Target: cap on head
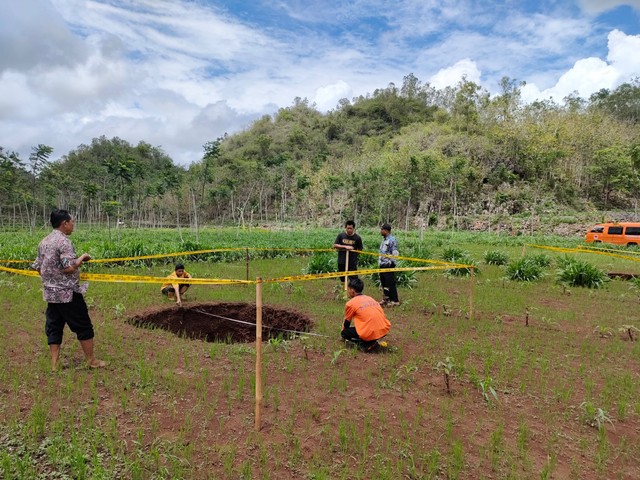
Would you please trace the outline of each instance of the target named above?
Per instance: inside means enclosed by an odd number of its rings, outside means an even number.
[[[175,269],[176,271],[179,270],[184,270],[185,268],[183,264],[181,263],[179,263],[175,265]]]
[[[385,223],[381,226],[381,230],[385,230],[390,232],[392,227],[391,226],[389,223]]]

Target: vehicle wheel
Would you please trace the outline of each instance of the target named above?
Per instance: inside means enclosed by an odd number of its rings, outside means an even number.
[[[637,243],[636,243],[630,242],[632,243],[628,243],[627,246],[628,247],[633,247],[637,246]]]

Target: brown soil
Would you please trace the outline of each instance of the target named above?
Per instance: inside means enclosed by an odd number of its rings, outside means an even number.
[[[150,327],[158,327],[189,338],[203,340],[211,342],[218,341],[225,341],[229,343],[256,342],[256,305],[248,303],[215,303],[191,303],[186,306],[175,306],[167,308],[154,308],[140,312],[130,319],[131,323],[137,326]],[[313,325],[311,319],[303,313],[288,309],[263,306],[262,311],[263,339],[278,337],[288,338],[295,336],[296,332],[308,332]]]
[[[632,411],[618,420],[614,405],[608,410],[614,424],[606,423],[603,435],[584,422],[582,402],[589,397],[583,379],[591,379],[598,390],[606,383],[582,358],[584,340],[596,338],[598,342],[619,342],[619,338],[599,339],[587,318],[583,323],[543,322],[540,309],[565,309],[567,300],[564,296],[546,300],[530,314],[528,328],[524,316],[476,313],[472,322],[458,309],[435,304],[432,309],[400,308],[387,310],[393,326],[388,338],[390,354],[373,355],[345,350],[339,334],[340,320],[336,320],[333,338],[312,337],[318,341],[291,340],[284,349],[266,345],[263,359],[264,389],[259,433],[254,431],[255,396],[251,383],[255,366],[254,354],[235,345],[216,346],[220,353],[213,357],[200,340],[222,339],[243,342],[255,341],[255,325],[242,325],[219,317],[255,323],[255,303],[196,303],[139,311],[128,323],[118,324],[118,345],[109,345],[98,335],[98,350],[109,353],[111,364],[97,372],[82,367],[84,361],[73,336],[65,336],[62,372],[46,379],[61,396],[50,398],[50,419],[99,405],[94,422],[100,429],[113,431],[128,459],[151,458],[153,449],[161,453],[155,463],[142,463],[142,475],[135,477],[128,470],[119,478],[161,478],[165,467],[177,472],[176,461],[184,463],[184,471],[173,478],[374,478],[369,473],[400,470],[407,473],[394,478],[427,479],[545,478],[566,479],[596,480],[614,478],[628,480],[640,478],[640,419]],[[438,335],[459,335],[459,342],[483,342],[489,337],[492,345],[509,345],[514,339],[523,338],[519,351],[540,370],[541,388],[533,378],[502,378],[496,384],[498,400],[485,401],[468,373],[452,376],[450,394],[435,363],[449,353],[440,349]],[[41,329],[13,331],[13,346],[5,352],[12,365],[33,365],[33,352],[42,352]],[[299,331],[311,329],[311,318],[292,309],[263,305],[264,326]],[[0,396],[28,419],[36,397],[22,386],[0,385]],[[77,398],[65,399],[68,382],[84,382],[90,386]],[[640,363],[635,359],[619,368],[637,382]],[[469,355],[466,365],[481,373],[486,359],[481,355]],[[542,373],[538,358],[547,358],[559,374],[557,378]],[[122,357],[121,352],[134,352],[142,345],[144,361]],[[102,327],[107,321],[99,311],[91,312],[95,324]],[[611,355],[609,362],[616,363],[615,350],[608,346],[599,355]],[[263,339],[282,333],[274,328],[265,328]],[[553,338],[554,350],[542,350],[545,338]],[[146,379],[136,372],[145,366],[154,372]],[[199,339],[192,341],[166,334],[166,330]],[[625,340],[617,349],[633,349],[636,342]],[[583,375],[568,379],[562,375],[586,369]],[[144,325],[164,330],[150,332],[137,327]],[[181,352],[167,364],[167,352]],[[470,326],[463,334],[457,330],[461,323]],[[500,325],[499,329],[487,330],[486,325]]]

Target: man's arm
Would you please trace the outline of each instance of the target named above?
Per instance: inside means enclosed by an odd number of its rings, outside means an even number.
[[[63,269],[64,274],[65,273],[72,273],[79,269],[82,264],[87,261],[91,259],[90,255],[86,253],[84,253],[79,257],[71,261],[67,267]]]
[[[180,288],[179,284],[173,284],[174,288],[176,297],[176,304],[180,306],[181,306]]]

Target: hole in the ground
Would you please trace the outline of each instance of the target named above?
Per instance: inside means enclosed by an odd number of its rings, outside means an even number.
[[[155,327],[164,329],[189,338],[205,340],[212,342],[216,341],[233,342],[250,342],[255,341],[256,304],[247,303],[200,303],[186,305],[181,307],[175,306],[149,310],[137,314],[128,321],[134,325],[144,327]],[[308,332],[312,326],[312,320],[304,314],[293,310],[262,305],[263,340],[278,337],[290,338],[296,334],[291,332]]]

